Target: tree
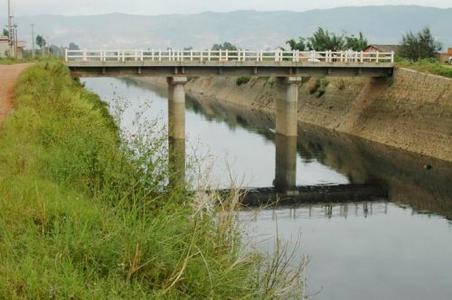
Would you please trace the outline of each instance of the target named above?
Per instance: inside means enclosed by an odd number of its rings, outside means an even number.
[[[80,50],[80,47],[76,44],[72,42],[70,42],[69,45],[68,49],[71,50]]]
[[[2,35],[8,37],[9,37],[9,31],[7,29],[3,29],[3,31]]]
[[[229,42],[225,42],[222,44],[214,44],[212,48],[212,50],[216,51],[221,50],[225,50],[234,51],[238,50],[237,46],[236,46]]]
[[[427,58],[434,58],[437,52],[441,50],[442,47],[440,43],[436,41],[428,27],[427,27],[422,30],[416,34],[412,32],[408,33],[403,37],[399,53],[400,56],[414,61]]]
[[[345,37],[346,43],[345,41],[346,47],[347,49],[351,49],[355,51],[362,51],[368,47],[368,42],[367,40],[361,32],[360,32],[358,36],[353,35]]]
[[[313,50],[320,51],[332,50],[334,51],[341,50],[345,49],[346,43],[343,35],[339,36],[333,33],[329,33],[328,30],[324,30],[323,28],[319,27],[317,31],[313,35],[313,36],[308,39],[309,43],[309,48]]]
[[[290,46],[290,50],[296,50],[303,51],[307,50],[308,46],[305,38],[301,37],[297,41],[294,39],[289,40],[285,43]]]
[[[46,45],[47,43],[46,40],[41,35],[37,35],[36,40],[36,44],[41,48],[39,49],[43,49]]]

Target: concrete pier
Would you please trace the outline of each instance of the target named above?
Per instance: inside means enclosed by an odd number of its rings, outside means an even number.
[[[296,184],[297,162],[297,136],[285,136],[280,134],[276,134],[275,139],[276,152],[275,165],[275,176],[274,185],[277,192],[282,193],[288,193],[296,191]]]
[[[285,97],[280,99],[277,99],[276,104],[276,133],[287,136],[297,136],[297,122],[298,118],[297,114],[298,110],[298,89],[301,82],[301,77],[288,77],[286,78],[280,78],[280,84],[282,84],[286,90]]]
[[[168,136],[175,139],[185,139],[185,91],[184,86],[187,81],[187,77],[168,77],[167,82],[168,80]]]
[[[185,185],[186,168],[185,151],[185,139],[177,139],[169,137],[168,140],[168,153],[169,157],[168,161],[169,165],[169,186],[173,188],[179,188],[177,187],[183,188]]]
[[[187,77],[167,77],[168,87],[168,141],[169,149],[168,158],[170,175],[169,177],[170,181],[169,183],[171,187],[183,187],[185,184],[185,91],[184,86],[187,81]]]

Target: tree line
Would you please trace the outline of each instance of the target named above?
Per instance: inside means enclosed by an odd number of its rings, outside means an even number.
[[[319,51],[325,51],[329,50],[336,51],[350,50],[357,51],[364,51],[369,45],[368,40],[361,31],[356,35],[336,34],[320,27],[309,37],[300,37],[297,39],[291,39],[286,42],[287,48],[281,47],[282,50],[291,50],[308,51],[312,50]],[[414,61],[431,58],[435,58],[437,53],[442,49],[441,45],[434,37],[430,29],[427,27],[416,33],[409,32],[402,37],[397,55],[402,58]],[[212,50],[224,50],[235,51],[239,48],[231,42],[226,42],[212,45]]]

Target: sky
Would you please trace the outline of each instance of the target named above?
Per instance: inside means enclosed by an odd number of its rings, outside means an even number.
[[[314,9],[321,9],[345,6],[380,5],[415,5],[430,6],[448,8],[452,7],[452,0],[201,0],[75,0],[11,0],[14,14],[18,16],[44,14],[81,15],[100,14],[116,12],[133,14],[148,15],[170,14],[177,13],[197,13],[207,11],[216,11],[220,12],[240,10],[258,10],[265,11],[280,10],[303,11]],[[0,0],[0,13],[7,15],[7,0]]]

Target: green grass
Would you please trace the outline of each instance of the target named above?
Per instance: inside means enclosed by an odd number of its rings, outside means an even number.
[[[175,299],[206,299],[272,298],[278,296],[278,287],[287,287],[288,282],[271,285],[256,281],[256,270],[263,267],[256,255],[243,255],[238,235],[231,218],[224,218],[214,221],[214,216],[206,210],[194,213],[192,196],[180,191],[170,191],[165,188],[168,176],[163,158],[166,154],[163,139],[153,139],[137,148],[142,151],[131,151],[122,144],[115,125],[106,107],[98,98],[71,79],[67,68],[57,61],[39,63],[28,69],[21,77],[16,90],[16,109],[4,125],[0,134],[0,299],[148,299],[152,298]],[[275,270],[269,270],[271,280],[276,282]]]
[[[405,60],[401,60],[397,62],[397,66],[413,69],[418,71],[432,74],[447,77],[452,78],[452,66],[450,65],[443,64],[439,62],[435,59],[426,59],[415,62]]]
[[[43,62],[51,60],[56,60],[58,59],[54,58],[36,56],[36,58],[27,57],[22,59],[17,59],[9,57],[0,57],[0,65],[8,65],[26,63],[32,63]]]

